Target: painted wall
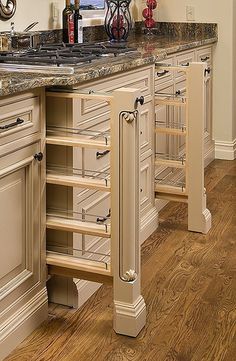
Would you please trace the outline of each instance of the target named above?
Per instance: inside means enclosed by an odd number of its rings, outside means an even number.
[[[216,141],[220,142],[231,143],[236,137],[236,59],[236,0],[221,1],[211,0],[159,0],[159,21],[173,21],[186,22],[186,5],[193,5],[195,9],[195,22],[214,22],[218,23],[219,31],[219,41],[215,50],[214,58],[215,66],[214,70],[213,99],[213,116],[214,122],[213,127],[214,137]]]
[[[233,138],[235,141],[236,137],[236,1],[233,1],[233,107],[233,130],[232,128]]]
[[[36,30],[44,30],[52,28],[51,18],[52,16],[51,7],[52,1],[44,0],[37,1],[35,0],[17,0],[17,9],[15,14],[13,18],[7,21],[0,20],[0,31],[5,31],[10,30],[10,25],[11,21],[14,21],[16,30],[21,32],[27,26],[34,21],[38,21],[39,23],[35,29]],[[65,0],[55,0],[58,4],[60,12],[61,12],[64,6]],[[61,21],[61,16],[59,20]],[[2,1],[5,2],[5,0]]]

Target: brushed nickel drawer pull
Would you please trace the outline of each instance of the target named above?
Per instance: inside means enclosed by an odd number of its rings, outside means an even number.
[[[24,120],[20,118],[16,118],[18,119],[14,122],[9,124],[3,125],[5,126],[0,126],[1,131],[2,130],[5,130],[19,125],[25,122],[24,121]]]
[[[110,150],[106,150],[102,152],[99,152],[99,150],[96,154],[96,159],[99,159],[110,153]]]
[[[180,65],[184,67],[186,66],[189,66],[191,64],[188,62],[184,63]]]
[[[161,77],[167,74],[168,73],[170,72],[168,70],[164,70],[160,72],[157,72],[157,77]]]

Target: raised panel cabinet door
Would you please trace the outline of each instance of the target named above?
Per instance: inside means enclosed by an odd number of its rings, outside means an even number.
[[[0,323],[4,321],[9,315],[9,306],[17,306],[17,302],[22,303],[24,294],[29,294],[41,280],[40,264],[41,258],[41,239],[40,241],[41,213],[40,166],[38,161],[33,156],[39,152],[40,145],[36,143],[1,158],[0,159],[0,249]]]

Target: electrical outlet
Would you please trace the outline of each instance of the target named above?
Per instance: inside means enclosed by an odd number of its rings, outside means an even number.
[[[189,21],[195,21],[195,10],[194,6],[187,5],[186,8],[186,20]]]

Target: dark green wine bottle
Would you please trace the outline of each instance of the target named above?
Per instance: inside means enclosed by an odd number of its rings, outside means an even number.
[[[75,38],[74,25],[74,12],[71,6],[70,0],[66,0],[66,5],[64,9],[62,14],[63,26],[63,42],[66,43],[74,43],[75,41],[74,36]]]

